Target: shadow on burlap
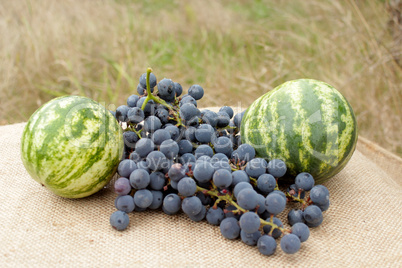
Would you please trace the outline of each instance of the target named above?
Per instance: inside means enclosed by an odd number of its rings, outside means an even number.
[[[73,200],[57,197],[29,177],[20,160],[20,139],[25,123],[0,127],[0,220],[1,224],[0,243],[0,267],[30,266],[82,266],[101,267],[105,266],[188,267],[228,267],[291,266],[334,267],[354,266],[363,267],[384,266],[393,267],[402,266],[402,231],[399,225],[401,219],[402,183],[401,174],[402,160],[366,140],[360,139],[356,152],[345,169],[325,184],[330,191],[331,206],[324,214],[324,223],[319,227],[311,229],[310,239],[302,244],[300,251],[294,255],[286,255],[278,248],[275,254],[269,257],[261,255],[256,248],[248,246],[239,241],[231,241],[223,238],[218,227],[210,225],[205,222],[193,222],[184,215],[169,216],[160,211],[151,211],[130,213],[130,224],[128,229],[122,232],[114,231],[109,224],[109,215],[115,211],[114,202],[115,195],[110,185],[98,193],[88,198]],[[282,215],[282,219],[285,223],[286,211]]]

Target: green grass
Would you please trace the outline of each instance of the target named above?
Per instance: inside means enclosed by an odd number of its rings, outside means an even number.
[[[262,94],[288,80],[299,78],[313,78],[327,82],[342,92],[351,103],[357,116],[360,134],[378,143],[397,154],[402,155],[402,140],[399,129],[402,124],[400,46],[394,37],[399,35],[389,23],[392,18],[387,10],[388,1],[374,1],[355,2],[351,0],[339,1],[251,1],[247,0],[193,1],[135,1],[123,0],[107,1],[5,0],[0,3],[0,123],[5,124],[24,121],[42,104],[54,97],[66,94],[84,95],[105,103],[111,108],[124,104],[128,95],[135,93],[139,76],[151,66],[159,79],[167,77],[181,83],[185,89],[194,84],[201,84],[206,91],[206,97],[200,102],[201,106],[226,105],[246,107]]]

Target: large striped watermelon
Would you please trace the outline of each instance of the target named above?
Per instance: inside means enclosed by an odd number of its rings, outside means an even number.
[[[102,189],[110,180],[116,171],[118,164],[122,157],[124,144],[122,134],[122,130],[114,116],[102,105],[88,98],[76,96],[64,96],[52,100],[42,106],[32,115],[24,129],[21,143],[21,155],[23,163],[31,177],[59,196],[70,198],[79,198],[88,196]]]
[[[322,183],[342,170],[353,154],[357,139],[357,126],[355,116],[349,103],[335,88],[323,82],[310,79],[300,79],[287,82],[279,86],[257,99],[247,110],[242,119],[241,132],[242,142],[252,145],[256,150],[258,156],[269,159],[283,159],[288,166],[288,175],[294,176],[301,172],[308,172],[313,175],[317,183]]]

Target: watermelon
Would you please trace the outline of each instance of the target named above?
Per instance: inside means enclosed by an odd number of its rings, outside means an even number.
[[[311,79],[299,79],[286,82],[258,98],[246,111],[242,119],[241,128],[241,138],[243,143],[248,143],[255,148],[257,156],[268,160],[275,159],[282,159],[287,165],[287,178],[291,178],[302,172],[309,172],[314,178],[317,183],[323,183],[343,169],[351,157],[355,149],[357,140],[357,125],[355,116],[351,106],[341,93],[327,83]]]
[[[103,106],[95,101],[85,97],[75,96],[64,96],[51,100],[42,106],[31,116],[24,129],[21,142],[21,156],[23,164],[31,177],[59,196],[70,198],[80,198],[88,196],[102,189],[112,178],[123,155],[124,145],[122,130],[114,116]]]

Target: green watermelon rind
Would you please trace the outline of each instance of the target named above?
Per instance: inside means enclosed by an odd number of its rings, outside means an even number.
[[[33,114],[25,126],[21,140],[21,156],[23,164],[31,177],[46,187],[57,195],[68,198],[82,198],[97,192],[108,183],[116,172],[118,164],[123,157],[124,143],[122,135],[122,130],[114,116],[103,106],[97,102],[88,98],[79,96],[62,96],[46,103]]]
[[[335,175],[342,170],[350,159],[355,149],[357,140],[357,126],[356,119],[351,106],[341,93],[330,85],[326,83],[312,79],[299,79],[286,82],[257,99],[246,111],[242,119],[241,132],[242,142],[252,145],[256,150],[257,156],[262,157],[268,160],[275,159],[282,159],[288,166],[287,178],[291,178],[302,172],[310,172],[315,179],[316,183],[322,183]]]

